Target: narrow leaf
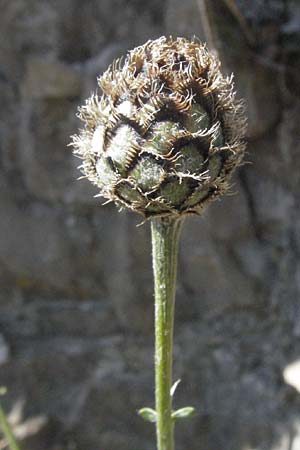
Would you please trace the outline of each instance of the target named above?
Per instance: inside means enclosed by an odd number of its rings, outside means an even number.
[[[195,408],[193,407],[184,407],[173,412],[172,415],[172,419],[175,420],[179,419],[188,418],[194,415],[195,413]]]
[[[11,425],[10,425],[2,407],[0,403],[0,429],[6,440],[9,448],[11,450],[20,450],[20,447],[19,447],[12,430]]]
[[[157,419],[157,415],[156,411],[150,408],[143,408],[138,411],[138,414],[145,420],[152,423],[155,423]]]

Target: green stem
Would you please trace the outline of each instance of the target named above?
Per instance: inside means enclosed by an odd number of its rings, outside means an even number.
[[[152,220],[151,224],[152,238],[152,250],[155,292],[155,393],[157,418],[156,420],[157,450],[174,450],[174,424],[171,416],[172,412],[172,397],[170,392],[172,385],[172,353],[175,293],[177,261],[178,245],[182,220],[175,218],[157,218]]]
[[[0,406],[0,427],[7,442],[8,446],[10,450],[20,450],[20,449],[13,434],[11,427],[2,408],[1,403]]]

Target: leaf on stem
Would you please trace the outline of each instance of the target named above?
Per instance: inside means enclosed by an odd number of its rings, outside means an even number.
[[[138,411],[138,414],[145,420],[152,423],[155,423],[157,419],[157,415],[156,411],[151,408],[143,408]]]
[[[172,415],[172,419],[174,420],[187,418],[192,417],[195,413],[195,408],[193,407],[184,407],[173,412]]]

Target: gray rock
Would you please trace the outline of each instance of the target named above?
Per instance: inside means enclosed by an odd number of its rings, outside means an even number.
[[[42,58],[34,58],[28,59],[24,81],[22,87],[22,92],[25,97],[35,99],[54,99],[78,97],[80,95],[82,82],[79,71],[77,71],[71,66],[58,61]]]
[[[256,139],[267,134],[278,121],[280,116],[280,101],[278,95],[278,86],[276,82],[276,77],[270,69],[254,62],[250,58],[243,65],[239,65],[238,61],[230,66],[230,69],[235,75],[236,84],[239,96],[245,100],[248,117],[248,130],[247,135],[249,139]]]
[[[183,232],[182,248],[185,250],[181,258],[181,265],[183,266],[184,286],[192,294],[195,299],[200,316],[220,312],[233,305],[243,307],[256,303],[255,294],[247,275],[241,269],[243,268],[233,259],[231,254],[235,245],[239,245],[236,241],[239,235],[243,236],[241,230],[237,229],[235,233],[235,238],[230,244],[226,241],[215,239],[218,227],[222,226],[223,220],[202,222],[196,219],[192,219],[186,226]],[[225,208],[223,214],[227,214]]]
[[[175,36],[181,36],[192,37],[193,35],[197,36],[202,39],[204,38],[204,34],[203,25],[201,20],[200,11],[198,0],[187,0],[183,2],[179,0],[167,0],[166,12],[165,21],[166,33]]]
[[[0,222],[0,242],[1,264],[10,272],[14,274],[15,282],[26,288],[37,286],[48,289],[52,286],[53,289],[63,289],[70,284],[72,273],[71,268],[66,266],[64,260],[68,253],[65,235],[61,227],[61,219],[57,211],[54,215],[52,209],[44,205],[31,204],[26,208],[21,208],[14,204],[12,200],[2,195],[1,202],[2,207],[5,212]],[[17,249],[12,252],[12,248]]]
[[[148,334],[152,332],[154,309],[151,266],[150,251],[150,232],[149,228],[146,224],[140,227],[136,228],[137,224],[142,221],[142,218],[134,217],[132,213],[123,212],[118,215],[107,241],[112,256],[114,261],[111,267],[107,267],[107,289],[117,317],[120,324],[131,333],[134,332]],[[135,239],[130,239],[130,229],[134,230]],[[134,270],[130,270],[129,267],[134,267]],[[111,246],[112,241],[115,244]]]

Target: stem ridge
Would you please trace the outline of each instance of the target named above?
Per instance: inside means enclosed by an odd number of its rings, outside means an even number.
[[[172,369],[173,337],[176,280],[178,247],[179,240],[182,222],[182,218],[165,217],[152,219],[151,223],[152,241],[152,250],[155,296],[155,389],[156,419],[157,450],[174,450],[174,420],[172,417]]]

